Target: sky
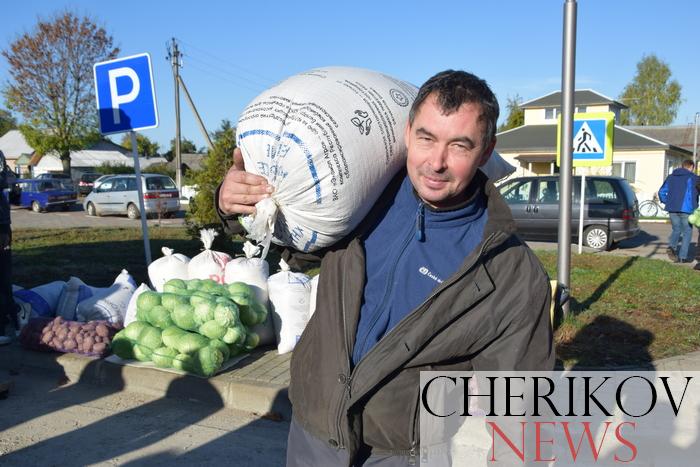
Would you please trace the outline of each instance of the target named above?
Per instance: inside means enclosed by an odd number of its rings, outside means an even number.
[[[33,30],[39,18],[45,19],[66,9],[91,18],[112,35],[122,57],[146,52],[151,55],[160,126],[140,132],[167,150],[175,134],[174,88],[172,69],[167,57],[167,44],[175,37],[184,59],[180,73],[209,132],[215,131],[226,118],[234,124],[247,104],[267,88],[292,75],[317,67],[339,65],[372,69],[418,85],[443,69],[464,69],[480,76],[490,84],[502,107],[500,122],[505,119],[507,99],[518,96],[526,101],[561,89],[562,45],[564,0],[436,0],[430,1],[358,0],[337,2],[310,0],[207,1],[151,0],[92,1],[22,0],[5,5],[0,33],[0,49],[4,50],[22,34]],[[697,29],[700,7],[698,0],[578,0],[577,5],[576,89],[593,89],[611,98],[617,98],[636,73],[636,64],[646,55],[654,54],[670,67],[673,78],[681,84],[683,101],[673,124],[692,124],[696,112],[700,111],[700,35]],[[181,134],[200,147],[206,142],[181,92]],[[5,58],[0,56],[0,86],[10,79]],[[6,107],[0,97],[0,108]]]

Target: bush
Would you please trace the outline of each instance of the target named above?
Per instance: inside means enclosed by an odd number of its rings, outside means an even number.
[[[213,134],[214,147],[202,161],[202,169],[191,174],[192,183],[198,185],[198,191],[186,217],[188,229],[195,239],[199,237],[199,230],[203,228],[214,228],[221,232],[222,227],[215,208],[214,195],[216,189],[233,163],[233,151],[235,147],[236,136],[235,129],[228,120],[223,120],[221,129]],[[216,238],[226,237],[220,235]]]

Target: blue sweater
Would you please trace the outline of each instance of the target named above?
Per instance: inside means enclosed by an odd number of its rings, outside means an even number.
[[[414,192],[410,179],[406,176],[388,209],[381,219],[367,235],[364,242],[366,262],[366,281],[353,352],[353,365],[357,364],[372,347],[400,321],[425,300],[437,286],[456,272],[466,258],[481,241],[487,218],[485,197],[480,192],[468,204],[451,211],[437,211],[425,206]]]

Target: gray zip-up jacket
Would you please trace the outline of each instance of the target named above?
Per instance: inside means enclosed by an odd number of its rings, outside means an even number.
[[[537,257],[515,234],[515,226],[508,207],[492,183],[479,172],[473,183],[481,184],[487,199],[488,219],[481,242],[472,254],[465,258],[459,270],[435,289],[433,293],[378,342],[355,367],[351,369],[351,358],[365,278],[365,258],[361,237],[352,238],[347,245],[327,253],[323,258],[315,311],[292,355],[290,395],[296,422],[306,431],[334,448],[347,450],[350,466],[359,450],[370,448],[373,454],[416,456],[419,444],[419,378],[421,370],[459,371],[476,370],[548,370],[554,367],[554,353],[550,320],[550,288],[547,275]]]

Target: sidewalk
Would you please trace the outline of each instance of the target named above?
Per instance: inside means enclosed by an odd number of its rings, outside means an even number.
[[[289,381],[289,362],[291,354],[278,355],[276,350],[256,350],[231,369],[208,379],[190,375],[184,375],[158,369],[119,365],[101,359],[75,354],[49,353],[25,350],[16,342],[0,348],[0,369],[6,369],[13,373],[38,371],[47,376],[96,385],[120,391],[129,391],[197,401],[207,403],[213,392],[218,394],[225,407],[280,419],[290,420],[291,414],[291,405],[286,394]]]
[[[291,353],[279,356],[275,350],[256,350],[231,369],[208,379],[149,368],[119,365],[100,359],[74,354],[47,353],[25,350],[17,343],[0,348],[0,367],[13,373],[39,371],[46,376],[100,386],[115,391],[128,391],[157,396],[207,403],[213,392],[219,396],[225,407],[278,419],[291,420],[291,405],[287,396],[289,380],[289,365]],[[667,358],[654,362],[655,370],[678,371],[700,371],[700,350],[683,355]]]

